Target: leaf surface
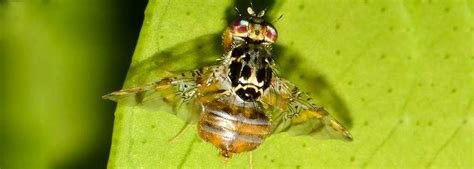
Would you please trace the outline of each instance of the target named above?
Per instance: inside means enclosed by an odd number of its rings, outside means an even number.
[[[283,18],[274,24],[280,33],[274,52],[281,74],[308,92],[349,128],[355,140],[349,143],[330,140],[315,140],[308,137],[291,137],[285,133],[270,136],[253,154],[254,168],[469,168],[473,166],[473,132],[474,108],[472,104],[474,96],[473,2],[456,0],[446,1],[393,1],[389,0],[341,1],[271,1],[262,3],[269,7],[268,16],[271,21],[284,13]],[[235,5],[243,12],[246,5],[241,2],[207,1],[181,1],[151,0],[148,5],[145,18],[125,87],[139,86],[159,79],[165,71],[188,70],[211,63],[223,53],[220,47],[220,34],[231,19],[238,15],[232,12]],[[248,154],[239,154],[227,163],[218,157],[218,149],[198,138],[195,127],[173,144],[167,142],[185,125],[184,121],[166,112],[171,110],[165,104],[158,104],[153,108],[120,104],[117,106],[109,168],[240,168],[248,166]]]

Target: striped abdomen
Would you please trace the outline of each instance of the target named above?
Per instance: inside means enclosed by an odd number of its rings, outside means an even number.
[[[227,158],[231,157],[232,153],[237,153],[249,151],[254,149],[263,142],[264,138],[270,133],[271,124],[265,114],[254,109],[241,107],[230,104],[226,104],[219,102],[215,102],[204,105],[204,109],[198,127],[198,133],[201,138],[212,143],[217,147],[221,149],[221,155]]]

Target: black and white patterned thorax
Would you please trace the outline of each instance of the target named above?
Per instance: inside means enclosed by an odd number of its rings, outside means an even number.
[[[271,66],[270,50],[269,46],[258,43],[251,43],[243,43],[233,48],[229,53],[228,57],[230,60],[229,68],[229,72],[228,76],[231,81],[233,93],[234,91],[242,100],[251,102],[252,101],[256,101],[264,92],[270,85],[273,73]]]

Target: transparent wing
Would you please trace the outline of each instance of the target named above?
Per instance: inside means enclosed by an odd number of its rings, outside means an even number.
[[[311,98],[306,94],[301,92],[297,87],[286,80],[279,78],[274,78],[271,89],[266,92],[262,99],[272,121],[273,129],[273,133],[283,132],[287,132],[292,135],[308,135],[318,139],[339,139],[347,141],[351,141],[352,137],[350,133],[335,119],[322,107],[312,103]]]
[[[160,104],[167,103],[171,106],[172,110],[163,109],[166,111],[174,114],[185,120],[188,120],[199,114],[199,110],[195,108],[195,103],[191,101],[197,96],[197,84],[203,77],[206,69],[201,69],[199,70],[191,71],[171,76],[168,77],[150,84],[121,90],[104,95],[102,98],[111,100],[133,106],[139,106],[150,109],[155,110],[158,108],[162,111],[164,106],[160,106]],[[187,110],[183,110],[179,109],[184,105],[192,108],[191,111]]]
[[[193,91],[195,90],[196,82],[192,79],[186,79],[182,78],[178,79],[172,78],[164,78],[164,79],[157,81],[153,83],[131,88],[124,89],[107,94],[101,97],[104,99],[112,100],[118,102],[124,102],[136,104],[140,104],[150,100],[154,97],[173,98],[177,97],[179,94],[184,100],[189,99],[194,95]]]

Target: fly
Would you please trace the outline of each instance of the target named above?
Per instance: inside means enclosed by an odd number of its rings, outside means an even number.
[[[281,132],[287,132],[293,135],[307,135],[317,138],[339,139],[349,141],[353,140],[351,134],[323,108],[313,103],[308,95],[302,92],[293,84],[279,76],[275,70],[275,65],[271,56],[272,44],[276,42],[278,35],[276,28],[270,23],[264,20],[265,10],[256,13],[252,7],[247,8],[248,16],[244,18],[238,18],[227,27],[223,34],[223,45],[225,53],[218,64],[162,79],[154,83],[134,88],[125,89],[107,94],[102,98],[118,101],[125,97],[139,96],[146,92],[161,93],[171,92],[183,102],[191,103],[194,107],[190,113],[189,124],[197,124],[198,136],[220,149],[220,155],[226,158],[231,158],[232,154],[251,151],[257,148],[269,135]]]

